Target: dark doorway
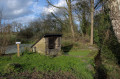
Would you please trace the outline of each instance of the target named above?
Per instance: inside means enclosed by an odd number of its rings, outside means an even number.
[[[49,44],[48,45],[49,49],[55,49],[55,44],[57,37],[49,37]]]

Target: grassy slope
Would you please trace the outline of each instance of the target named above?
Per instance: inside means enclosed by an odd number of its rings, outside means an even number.
[[[56,72],[63,72],[67,73],[68,72],[74,75],[75,76],[77,77],[75,78],[82,79],[93,79],[94,73],[95,73],[94,68],[94,57],[96,56],[97,52],[97,50],[92,50],[88,48],[84,45],[83,47],[83,45],[79,46],[80,45],[76,44],[74,45],[73,45],[72,49],[68,50],[70,51],[65,53],[67,54],[61,55],[63,56],[51,57],[42,55],[35,53],[25,52],[22,56],[18,58],[17,55],[9,56],[0,57],[0,74],[3,75],[6,73],[9,74],[8,72],[11,70],[9,66],[9,64],[14,63],[18,63],[22,66],[22,70],[19,71],[20,72],[24,72],[26,71],[33,72],[34,70],[43,72],[47,72],[51,71]],[[69,43],[65,44],[65,46],[69,45],[67,44]],[[16,73],[17,71],[13,71]],[[14,68],[12,69],[14,70]]]
[[[45,56],[38,54],[29,53],[25,54],[19,58],[15,55],[11,57],[6,56],[4,57],[0,57],[0,71],[2,74],[4,70],[6,73],[6,70],[5,70],[7,66],[7,64],[12,63],[17,63],[21,64],[23,69],[21,70],[23,71],[30,70],[28,71],[33,71],[35,69],[38,71],[46,72],[49,71],[54,71],[56,72],[61,71],[66,72],[70,72],[74,74],[79,78],[89,79],[93,79],[93,76],[94,72],[92,68],[89,66],[94,65],[93,63],[93,59],[89,57],[93,57],[91,56],[88,57],[88,56],[90,53],[90,51],[88,50],[81,50],[83,51],[79,51],[75,52],[76,51],[69,52],[69,55],[71,56],[59,56],[54,58],[46,56]],[[74,57],[77,56],[82,56],[82,58],[80,57]],[[89,69],[90,68],[92,69]]]

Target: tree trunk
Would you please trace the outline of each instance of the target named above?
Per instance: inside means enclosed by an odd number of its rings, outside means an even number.
[[[109,2],[108,0],[108,5],[110,9],[110,16],[113,28],[115,34],[120,44],[120,6],[119,8],[120,4],[120,1],[118,0],[110,0]]]
[[[73,21],[72,12],[72,7],[71,0],[66,0],[67,5],[68,9],[64,7],[59,7],[52,4],[51,4],[49,0],[46,0],[48,3],[50,5],[57,8],[61,9],[65,9],[68,13],[69,19],[69,23],[71,27],[71,30],[73,38],[74,40],[75,36],[74,25]]]
[[[73,38],[75,38],[74,26],[73,21],[72,13],[71,0],[68,0],[67,2],[68,8],[69,20],[71,28],[71,30]]]
[[[90,44],[93,45],[93,31],[94,19],[94,0],[91,0],[91,33]]]

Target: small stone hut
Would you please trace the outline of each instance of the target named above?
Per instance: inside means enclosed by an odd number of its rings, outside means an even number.
[[[36,43],[31,46],[33,52],[36,52],[47,55],[55,55],[59,52],[61,51],[61,40],[62,34],[46,34],[42,37],[44,38],[39,39]]]

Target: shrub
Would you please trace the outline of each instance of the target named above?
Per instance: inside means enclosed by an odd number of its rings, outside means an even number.
[[[11,73],[20,71],[22,68],[22,66],[20,64],[16,63],[10,63],[6,65],[4,71],[4,73],[10,74]]]

